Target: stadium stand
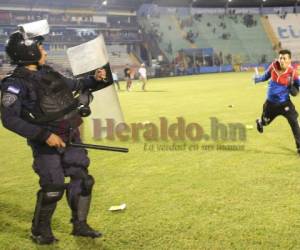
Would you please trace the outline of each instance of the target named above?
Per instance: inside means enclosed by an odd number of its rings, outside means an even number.
[[[174,16],[164,15],[160,15],[160,17],[145,17],[140,19],[140,24],[146,34],[151,36],[152,38],[156,40],[165,56],[171,61],[176,57],[176,53],[180,50],[185,48],[189,48],[192,46],[191,43],[185,40],[185,34],[183,30],[179,26]]]
[[[214,48],[214,53],[218,55],[222,53],[224,57],[229,55],[237,60],[247,63],[267,62],[273,59],[275,55],[271,42],[265,32],[259,15],[246,15],[238,14],[226,15],[204,14],[200,17],[196,15],[192,16],[188,15],[180,15],[180,11],[174,15],[160,14],[159,17],[144,17],[140,19],[140,23],[148,33],[153,34],[153,37],[158,40],[160,47],[169,59],[175,58],[178,51],[185,48]],[[235,62],[226,62],[230,64]],[[221,59],[223,62],[226,58]]]
[[[279,15],[273,14],[274,15],[269,15],[268,14],[267,19],[270,23],[276,36],[279,41],[278,46],[281,47],[288,48],[292,51],[293,55],[293,59],[300,60],[300,50],[299,43],[300,35],[299,28],[300,16],[296,14]]]
[[[46,18],[50,22],[51,32],[47,38],[46,47],[49,57],[49,62],[58,64],[63,69],[69,70],[69,64],[65,52],[67,48],[90,40],[102,33],[108,46],[111,64],[122,78],[123,69],[127,63],[136,68],[143,60],[157,72],[157,76],[183,74],[196,74],[204,72],[213,72],[239,70],[258,64],[266,64],[271,62],[281,47],[287,47],[291,49],[295,58],[299,60],[300,54],[297,47],[298,31],[296,25],[300,20],[297,15],[292,14],[298,7],[275,8],[271,7],[263,8],[247,8],[257,5],[256,1],[248,4],[242,3],[247,7],[229,8],[225,6],[220,7],[221,0],[211,1],[204,4],[207,8],[194,8],[193,6],[201,7],[199,3],[188,4],[189,1],[144,1],[138,0],[121,2],[116,0],[108,1],[110,6],[101,6],[102,1],[82,1],[78,0],[72,1],[67,0],[46,2],[42,1],[16,0],[11,0],[1,4],[0,17],[0,52],[1,62],[0,73],[8,69],[8,60],[5,56],[4,48],[7,37],[15,28],[17,24],[35,21]],[[211,8],[216,5],[220,8]],[[231,5],[239,4],[235,2]]]
[[[43,19],[47,19],[51,27],[51,31],[46,39],[45,46],[48,52],[48,59],[50,64],[54,63],[64,70],[71,69],[66,56],[66,49],[88,41],[102,34],[108,46],[109,54],[111,61],[111,65],[120,68],[128,64],[136,63],[136,59],[132,62],[130,53],[133,53],[136,46],[133,45],[140,42],[142,38],[139,29],[136,18],[131,12],[126,15],[126,12],[115,12],[111,15],[92,9],[88,6],[80,10],[77,5],[72,8],[68,4],[68,8],[58,11],[57,6],[46,5],[45,9],[41,10],[41,8],[33,6],[29,11],[26,5],[22,5],[18,0],[14,5],[12,0],[11,4],[5,5],[5,10],[0,10],[0,54],[4,59],[5,66],[0,68],[2,75],[10,69],[4,50],[5,46],[5,42],[9,34],[15,30],[17,24],[31,22]]]
[[[216,54],[220,54],[222,51],[223,55],[231,54],[233,58],[240,58],[241,62],[248,63],[267,62],[273,59],[275,55],[270,42],[264,31],[260,21],[260,17],[257,15],[235,15],[235,14],[226,16],[222,15],[211,15],[202,15],[201,21],[196,20],[192,25],[193,33],[198,32],[198,36],[194,39],[199,48],[204,48],[213,47]]]

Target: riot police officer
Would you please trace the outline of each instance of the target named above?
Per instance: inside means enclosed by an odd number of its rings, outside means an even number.
[[[82,122],[80,114],[82,112],[81,108],[87,108],[87,102],[82,105],[80,98],[74,97],[74,91],[80,92],[93,91],[106,87],[106,73],[105,69],[99,69],[95,75],[79,79],[67,78],[45,64],[47,55],[42,43],[45,37],[37,36],[29,38],[20,30],[10,35],[6,47],[6,51],[12,62],[16,67],[12,74],[4,79],[1,84],[1,119],[4,127],[26,138],[32,150],[34,159],[33,166],[34,170],[39,176],[40,189],[37,193],[37,199],[32,224],[32,239],[39,244],[51,244],[57,241],[53,234],[51,227],[51,219],[56,207],[57,202],[62,198],[65,189],[68,202],[72,212],[73,236],[100,237],[101,233],[91,228],[87,222],[94,180],[87,170],[90,162],[85,149],[68,146],[68,138],[75,142],[81,142],[78,128]],[[70,183],[64,184],[64,176],[70,176]]]

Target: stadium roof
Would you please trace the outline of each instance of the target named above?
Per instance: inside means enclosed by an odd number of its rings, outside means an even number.
[[[191,4],[195,7],[224,7],[229,0],[165,0],[107,0],[107,7],[117,7],[119,6],[138,9],[141,4],[146,3],[153,3],[162,6],[191,6]],[[1,4],[5,5],[32,6],[32,7],[45,6],[66,7],[64,8],[77,7],[90,7],[92,8],[101,7],[104,0],[52,0],[48,1],[42,0],[0,0],[0,10],[1,8]],[[232,0],[228,3],[230,7],[256,7],[262,5],[262,2],[264,6],[293,6],[298,2],[300,7],[300,0],[266,0],[263,2],[263,0]]]

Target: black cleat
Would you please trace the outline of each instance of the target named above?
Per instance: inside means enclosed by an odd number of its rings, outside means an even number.
[[[258,118],[256,121],[257,129],[257,130],[259,133],[263,133],[263,126],[260,120]]]
[[[89,237],[93,238],[97,238],[102,236],[102,233],[97,231],[93,229],[88,225],[86,221],[77,221],[73,222],[73,230],[71,234],[75,236]]]

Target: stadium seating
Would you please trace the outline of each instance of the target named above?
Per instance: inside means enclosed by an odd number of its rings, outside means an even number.
[[[4,47],[5,41],[12,28],[18,23],[32,21],[47,17],[51,26],[51,34],[46,38],[49,43],[47,48],[50,62],[59,64],[63,67],[71,67],[66,59],[66,48],[88,41],[96,37],[99,33],[103,34],[108,47],[111,65],[117,68],[122,68],[127,64],[137,64],[136,61],[163,58],[158,60],[170,65],[173,70],[177,68],[185,68],[186,72],[199,73],[199,67],[207,67],[233,64],[237,69],[243,64],[267,63],[272,61],[281,45],[291,49],[296,59],[300,58],[300,52],[297,48],[297,39],[299,35],[295,24],[299,22],[300,18],[292,14],[283,17],[275,14],[266,18],[257,14],[249,14],[245,10],[244,14],[237,14],[231,10],[226,15],[222,12],[209,13],[188,8],[164,8],[157,5],[142,5],[137,15],[129,11],[128,15],[112,15],[102,16],[93,8],[89,8],[94,5],[89,3],[88,8],[69,7],[65,12],[58,14],[52,11],[33,10],[28,16],[25,11],[16,11],[14,7],[10,10],[0,11],[0,56],[4,55]],[[193,52],[188,55],[184,54],[186,50],[191,48],[200,49],[210,49],[211,52],[209,56]],[[134,61],[130,54],[135,54],[138,59]],[[141,57],[142,46],[144,53]]]
[[[110,63],[115,66],[120,66],[128,64],[131,64],[131,61],[129,56],[127,52],[126,46],[122,45],[110,45],[108,46],[107,46],[109,57]]]
[[[165,56],[166,55],[170,61],[176,57],[177,51],[186,48],[191,48],[192,44],[188,42],[185,38],[185,33],[180,27],[177,21],[174,16],[165,15],[161,15],[159,19],[155,17],[141,17],[139,20],[140,24],[144,29],[146,33],[151,34],[153,38],[156,38],[159,44],[161,50],[165,52]],[[169,44],[171,44],[171,50]]]
[[[293,55],[293,59],[300,61],[300,52],[299,41],[300,35],[299,28],[300,16],[295,14],[289,14],[284,17],[279,15],[271,14],[273,15],[268,15],[268,19],[279,41],[282,48],[288,48],[292,51]]]
[[[159,41],[160,47],[170,59],[176,56],[177,51],[184,48],[213,48],[216,54],[222,52],[223,56],[231,54],[236,63],[240,61],[244,63],[255,63],[263,61],[270,61],[274,58],[275,54],[272,48],[272,44],[267,36],[261,23],[259,15],[251,15],[251,20],[253,24],[247,27],[244,19],[246,15],[223,15],[203,14],[200,19],[194,19],[190,16],[160,15],[159,19],[155,17],[144,17],[140,19],[140,24],[145,28],[146,32],[155,32],[156,36],[153,36]],[[168,49],[171,42],[172,50],[172,54]],[[189,39],[188,36],[189,31],[191,35]]]

